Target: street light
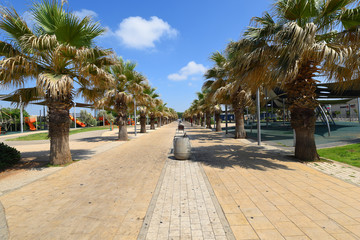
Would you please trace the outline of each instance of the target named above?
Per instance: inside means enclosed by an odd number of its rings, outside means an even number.
[[[137,134],[137,130],[136,125],[137,121],[136,116],[136,100],[134,95],[134,118],[135,124],[134,125],[135,137]]]
[[[258,87],[256,94],[257,111],[257,131],[258,145],[261,145],[261,133],[260,116],[260,91]]]

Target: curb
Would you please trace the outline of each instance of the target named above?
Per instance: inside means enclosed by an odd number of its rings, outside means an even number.
[[[7,223],[6,219],[5,212],[4,208],[1,202],[0,203],[0,239],[7,240],[9,239],[9,232]]]

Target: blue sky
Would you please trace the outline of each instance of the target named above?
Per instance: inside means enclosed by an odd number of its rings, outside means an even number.
[[[65,7],[81,16],[90,15],[104,27],[108,29],[105,35],[97,39],[97,44],[102,47],[113,49],[118,55],[137,63],[136,70],[144,74],[149,80],[152,86],[156,88],[162,99],[171,107],[178,111],[183,111],[187,109],[201,87],[204,80],[202,75],[212,64],[209,57],[212,52],[222,51],[230,40],[238,40],[253,16],[261,16],[263,12],[270,9],[273,1],[267,0],[242,1],[238,0],[220,0],[176,1],[162,0],[122,1],[108,0],[104,1],[84,0],[69,0]],[[10,4],[21,14],[26,17],[26,11],[32,3],[27,0],[11,0]],[[31,114],[39,114],[40,107],[29,105],[26,110]],[[0,89],[0,94],[8,93],[12,89]],[[1,106],[8,106],[4,102],[0,102]],[[0,34],[2,40],[4,35]]]

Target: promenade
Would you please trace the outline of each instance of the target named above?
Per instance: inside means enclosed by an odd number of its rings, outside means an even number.
[[[360,187],[323,173],[294,159],[272,146],[259,146],[248,140],[233,139],[204,128],[185,126],[193,148],[193,155],[190,160],[180,161],[173,159],[171,152],[172,142],[177,124],[173,123],[124,143],[93,155],[90,159],[77,162],[50,175],[0,196],[0,200],[4,207],[8,231],[10,239],[360,239]]]

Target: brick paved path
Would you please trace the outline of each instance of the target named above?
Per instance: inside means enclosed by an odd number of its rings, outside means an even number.
[[[100,154],[91,159],[73,164],[54,174],[0,197],[5,209],[11,239],[181,239],[232,239],[232,234],[238,239],[360,239],[360,187],[325,174],[287,157],[280,155],[275,147],[259,146],[246,140],[238,140],[224,137],[224,133],[216,133],[200,127],[187,128],[196,158],[189,161],[177,161],[167,159],[176,124],[174,123],[134,140]]]
[[[205,171],[234,234],[237,239],[356,239],[360,239],[360,188],[356,186],[325,174],[296,161],[292,158],[279,155],[276,148],[264,146],[260,147],[246,140],[240,140],[224,137],[224,133],[217,133],[201,128],[196,127],[192,129],[187,127],[195,150],[196,158],[202,165]]]
[[[347,182],[348,182],[359,185],[360,187],[360,169],[349,165],[336,162],[328,161],[330,162],[316,162],[308,163],[308,165],[318,170],[330,175],[341,179]]]
[[[74,163],[50,176],[46,177],[5,195],[1,196],[0,199],[4,206],[10,234],[10,239],[42,239],[46,240],[61,239],[136,239],[138,235],[145,215],[171,146],[173,134],[176,124],[171,124],[162,127],[137,139],[132,140],[110,150],[97,155],[91,159]]]
[[[191,239],[195,240],[206,239],[234,239],[227,222],[220,208],[216,208],[218,205],[216,198],[211,197],[212,189],[209,189],[207,180],[204,176],[201,167],[198,163],[191,161],[185,161],[169,160],[165,169],[163,179],[160,179],[161,183],[160,191],[156,197],[156,201],[153,209],[150,209],[151,218],[149,222],[145,221],[145,225],[149,225],[148,229],[141,235],[140,239],[145,238],[150,240],[157,239]]]

